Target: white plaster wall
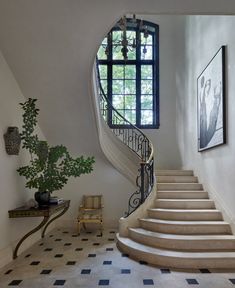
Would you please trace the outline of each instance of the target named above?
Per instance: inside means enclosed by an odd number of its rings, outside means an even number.
[[[8,219],[8,210],[10,210],[23,205],[28,200],[33,197],[33,192],[24,188],[24,179],[18,175],[16,169],[25,164],[28,158],[26,153],[21,150],[19,156],[9,155],[6,153],[3,135],[6,131],[8,126],[17,126],[20,130],[22,123],[22,116],[20,107],[18,104],[25,101],[25,100],[13,75],[3,57],[0,51],[0,132],[0,184],[0,229],[1,233],[0,242],[0,267],[11,260],[13,248],[18,240],[25,234],[39,223],[40,220],[34,218],[28,219]],[[23,244],[18,253],[20,253],[28,247],[34,242],[39,239],[39,232],[27,240]],[[38,129],[38,134],[44,138],[39,127]]]
[[[233,223],[234,229],[235,217],[235,195],[234,191],[235,183],[235,124],[234,120],[235,112],[235,84],[234,80],[235,66],[235,40],[233,36],[235,24],[235,16],[189,16],[186,21],[185,40],[186,46],[181,58],[185,68],[184,77],[181,77],[178,82],[178,88],[180,91],[184,87],[183,92],[177,100],[177,113],[179,137],[179,147],[181,147],[181,154],[184,167],[194,169],[207,190],[211,193],[217,204],[225,212],[224,216]],[[226,71],[227,75],[226,79],[227,83],[227,144],[202,152],[197,152],[197,78],[212,58],[222,45],[227,45],[227,50]]]

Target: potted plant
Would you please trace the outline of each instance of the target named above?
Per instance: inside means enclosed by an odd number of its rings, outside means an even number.
[[[36,106],[37,99],[30,98],[25,102],[20,104],[23,110],[23,122],[22,131],[20,134],[23,144],[23,148],[29,151],[31,157],[29,165],[21,167],[17,169],[19,175],[23,176],[27,179],[26,186],[28,188],[36,188],[35,199],[40,205],[48,204],[50,198],[50,194],[54,191],[62,189],[63,187],[71,176],[78,177],[82,174],[90,173],[93,169],[94,157],[89,157],[85,158],[81,156],[73,159],[64,145],[51,146],[45,141],[39,140],[38,136],[35,132],[35,128],[37,124],[37,117],[39,110]]]

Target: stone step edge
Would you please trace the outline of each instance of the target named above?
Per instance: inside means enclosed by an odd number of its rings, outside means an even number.
[[[200,225],[231,225],[227,222],[222,220],[220,221],[202,221],[204,220],[198,221],[199,220],[194,221],[190,220],[188,221],[172,220],[168,220],[152,218],[139,218],[139,221],[143,221],[153,223],[165,224],[174,225],[193,225],[191,226]]]

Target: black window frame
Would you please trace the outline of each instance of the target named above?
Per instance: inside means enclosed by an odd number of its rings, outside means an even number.
[[[135,126],[142,129],[158,129],[160,125],[159,120],[160,120],[159,97],[159,93],[160,89],[159,84],[159,25],[148,21],[143,21],[143,26],[149,27],[148,32],[152,37],[152,51],[153,55],[152,60],[141,59],[141,43],[137,46],[136,51],[136,60],[112,60],[112,31],[122,31],[118,26],[114,26],[107,35],[107,43],[109,52],[106,59],[98,59],[98,65],[107,65],[107,97],[112,104],[112,100],[113,96],[112,89],[112,83],[113,79],[112,74],[112,70],[114,65],[135,65],[136,67],[136,121]],[[152,71],[153,75],[152,77],[153,105],[152,110],[153,116],[153,120],[152,124],[141,124],[141,109],[141,100],[141,65],[152,65]],[[112,110],[109,108],[107,116],[107,122],[110,128],[130,128],[130,125],[121,124],[112,124]],[[131,30],[136,32],[137,37],[140,37],[142,31],[139,31],[138,27],[128,26],[129,23],[131,26],[131,19],[127,18],[127,31]],[[141,21],[138,18],[137,21]]]

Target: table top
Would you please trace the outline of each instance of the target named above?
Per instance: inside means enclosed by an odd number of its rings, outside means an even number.
[[[40,206],[36,208],[30,208],[26,206],[22,206],[12,210],[8,210],[9,218],[30,217],[36,217],[49,216],[69,206],[70,202],[70,200],[64,200],[64,201],[58,204],[49,204],[45,206]]]

